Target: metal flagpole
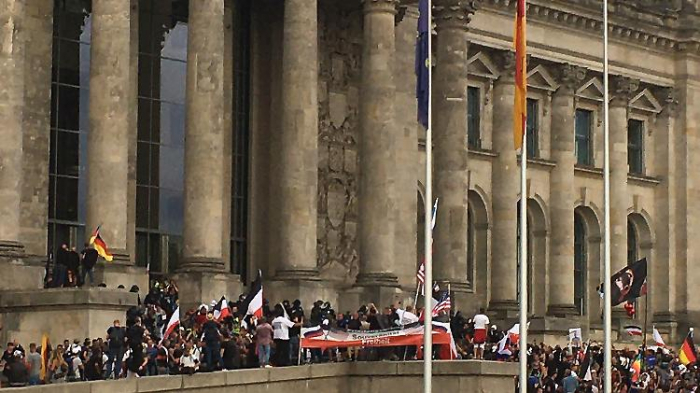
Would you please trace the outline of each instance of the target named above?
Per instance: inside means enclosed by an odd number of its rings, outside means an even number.
[[[521,166],[520,179],[521,184],[520,203],[520,255],[519,268],[520,316],[519,358],[520,372],[519,379],[520,393],[527,393],[527,344],[528,346],[527,327],[528,294],[527,277],[527,257],[528,253],[527,246],[527,177],[526,173],[527,169],[527,133],[524,129],[521,149],[520,162]]]
[[[612,331],[611,327],[612,323],[611,318],[612,314],[611,297],[611,232],[610,209],[610,158],[609,113],[609,85],[608,30],[608,0],[603,0],[603,73],[604,95],[603,109],[604,113],[604,290],[604,393],[612,393],[612,380],[611,376],[612,372]]]
[[[427,114],[428,126],[426,130],[426,155],[425,168],[426,172],[425,183],[425,234],[424,238],[425,244],[425,276],[424,283],[433,283],[432,272],[431,232],[432,210],[432,0],[428,0],[427,11],[428,35],[428,52],[427,56],[428,64],[428,110]],[[423,353],[424,361],[424,393],[432,393],[432,311],[431,302],[432,296],[428,295],[428,291],[426,286],[426,294],[424,297],[424,349]]]

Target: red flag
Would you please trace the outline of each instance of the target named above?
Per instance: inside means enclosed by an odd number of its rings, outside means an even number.
[[[527,59],[526,32],[526,0],[517,0],[517,6],[514,37],[515,55],[516,60],[515,81],[514,120],[514,143],[516,151],[522,149],[523,137],[526,129],[527,109],[527,69],[526,65]]]

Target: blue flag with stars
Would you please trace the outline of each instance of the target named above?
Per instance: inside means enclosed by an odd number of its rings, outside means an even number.
[[[429,69],[429,61],[428,44],[431,37],[430,32],[430,24],[428,18],[428,10],[429,4],[428,0],[419,0],[419,7],[418,32],[416,50],[415,70],[417,78],[417,87],[416,94],[418,102],[418,120],[424,127],[428,128],[428,109],[430,97],[429,79],[428,75]]]

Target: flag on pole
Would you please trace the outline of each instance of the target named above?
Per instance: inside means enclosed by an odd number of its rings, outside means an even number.
[[[639,327],[634,325],[628,325],[624,327],[625,331],[630,335],[635,336],[642,336],[643,333],[642,328]]]
[[[680,349],[678,355],[679,360],[682,364],[687,366],[689,364],[696,362],[697,356],[693,338],[693,329],[691,328]]]
[[[44,381],[46,377],[47,371],[47,366],[49,362],[49,348],[50,344],[48,335],[45,332],[42,336],[41,347],[41,360],[42,358],[40,373],[40,381]]]
[[[655,342],[657,346],[661,347],[665,347],[665,344],[663,339],[658,330],[654,327],[653,328],[653,337]]]
[[[428,0],[420,0],[419,3],[418,33],[416,49],[415,67],[415,71],[417,79],[416,90],[416,95],[418,102],[418,120],[427,130],[428,126],[428,110],[430,98],[429,77],[429,72],[430,62],[428,50],[428,44],[431,37],[430,30],[430,22],[428,19],[428,10],[429,4]]]
[[[228,302],[225,296],[222,296],[218,303],[217,302],[212,311],[213,311],[213,315],[215,320],[220,321],[226,318],[232,316],[231,311],[228,305]]]
[[[166,327],[161,339],[161,343],[179,326],[180,322],[180,316],[179,307],[178,307],[171,316]]]
[[[639,297],[646,295],[647,291],[647,262],[646,257],[631,264],[618,271],[618,272],[611,276],[611,304],[613,307],[625,302],[630,302]],[[601,288],[604,286],[601,283]]]
[[[514,110],[513,118],[514,122],[514,146],[516,151],[522,150],[523,136],[526,128],[527,110],[527,69],[526,65],[527,61],[526,34],[526,0],[517,0],[517,9],[515,23],[514,43],[515,49],[515,60],[516,64],[515,79],[516,87],[515,91]]]
[[[251,289],[242,304],[242,309],[246,310],[246,315],[253,315],[260,319],[263,315],[263,288],[261,278],[261,271],[259,271],[256,280],[252,284]]]
[[[591,357],[590,352],[591,344],[590,346],[590,339],[586,348],[584,357],[581,363],[581,371],[583,375],[583,381],[592,381],[591,368]]]
[[[420,265],[416,276],[420,284],[425,285],[425,261],[423,260]],[[436,217],[439,199],[438,197],[435,202],[432,212],[431,225],[431,245],[432,243],[432,231],[434,230],[436,223]]]
[[[89,242],[98,253],[101,257],[110,262],[113,260],[113,255],[112,255],[103,239],[101,238],[100,231],[100,225],[95,230]]]
[[[433,316],[438,316],[440,312],[449,312],[451,309],[451,301],[449,291],[445,291],[442,295],[438,301],[433,308],[432,313]]]

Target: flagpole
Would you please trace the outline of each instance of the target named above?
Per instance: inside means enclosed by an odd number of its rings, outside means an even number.
[[[432,0],[427,0],[427,9],[428,36],[427,43],[428,49],[427,53],[428,67],[428,103],[426,136],[425,185],[425,228],[424,240],[425,244],[425,278],[424,283],[432,283],[432,272],[431,231],[432,211],[431,207],[432,203]],[[423,353],[424,361],[424,393],[432,393],[432,311],[431,302],[432,296],[425,295],[424,300],[424,349]]]
[[[527,278],[527,257],[528,253],[527,246],[527,172],[527,132],[523,132],[523,137],[520,158],[520,181],[521,185],[520,200],[520,255],[519,272],[520,280],[519,284],[520,298],[520,320],[519,357],[520,373],[519,377],[520,385],[520,393],[527,393],[527,344],[528,346],[527,327],[528,293]]]
[[[604,393],[612,393],[612,331],[611,327],[612,323],[611,319],[612,315],[611,294],[611,232],[610,209],[610,153],[609,108],[609,87],[608,20],[608,0],[603,0],[603,74],[604,96],[603,102],[604,122],[604,275],[604,387]]]

